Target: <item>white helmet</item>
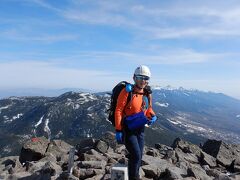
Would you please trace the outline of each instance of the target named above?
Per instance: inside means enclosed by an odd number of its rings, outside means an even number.
[[[149,68],[148,67],[144,65],[139,65],[141,66],[137,67],[134,73],[134,75],[139,75],[146,76],[150,78],[151,77],[151,73]]]

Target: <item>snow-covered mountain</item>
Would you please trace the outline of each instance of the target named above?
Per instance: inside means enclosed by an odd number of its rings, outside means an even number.
[[[108,130],[113,131],[115,130],[107,119],[107,109],[109,108],[110,98],[109,92],[94,93],[78,92],[68,92],[56,97],[11,97],[0,100],[0,155],[14,154],[19,151],[20,144],[31,137],[44,135],[49,138],[54,139],[60,138],[69,141],[76,141],[82,138],[89,137],[98,137]],[[240,101],[220,93],[206,92],[195,90],[187,90],[183,88],[173,88],[169,87],[165,88],[153,87],[153,107],[158,117],[158,121],[151,127],[146,129],[146,144],[150,145],[159,142],[170,145],[177,136],[197,144],[204,141],[207,138],[221,139],[233,143],[240,143]]]

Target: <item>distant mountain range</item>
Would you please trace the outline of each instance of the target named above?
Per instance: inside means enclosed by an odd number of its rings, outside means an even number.
[[[88,92],[74,92],[70,91],[56,97],[33,96],[25,97],[11,97],[0,100],[0,156],[11,155],[18,153],[23,142],[31,137],[44,135],[49,138],[56,139],[60,138],[73,143],[79,141],[79,139],[87,137],[97,137],[103,134],[107,131],[114,131],[114,129],[107,119],[107,109],[109,108],[110,98],[109,92],[90,93]],[[153,89],[153,107],[159,119],[152,127],[146,128],[145,138],[146,144],[150,146],[160,142],[169,146],[177,136],[196,144],[202,143],[208,138],[223,140],[232,143],[240,143],[240,100],[238,100],[220,93],[206,92],[195,90],[189,90],[182,88],[175,89],[170,87],[161,88],[155,86]]]
[[[0,89],[0,99],[2,98],[6,98],[12,96],[19,96],[17,97],[26,96],[44,96],[51,97],[58,96],[66,92],[72,91],[75,92],[89,92],[93,93],[96,92],[88,89],[78,88],[65,88],[57,89],[39,88],[17,88],[19,89],[14,88],[10,88],[8,89]]]

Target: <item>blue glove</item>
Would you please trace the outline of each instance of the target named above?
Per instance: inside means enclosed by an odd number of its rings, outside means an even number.
[[[118,143],[123,143],[123,133],[119,131],[117,131],[115,135],[115,137]]]
[[[157,116],[154,115],[151,119],[150,121],[149,119],[148,125],[153,125],[151,124],[155,123],[156,119],[157,121]]]

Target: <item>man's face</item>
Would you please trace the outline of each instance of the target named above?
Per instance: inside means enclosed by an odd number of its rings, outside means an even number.
[[[148,85],[149,79],[148,77],[144,76],[134,76],[133,78],[135,82],[135,83],[138,87],[142,89],[145,88],[146,85]]]

